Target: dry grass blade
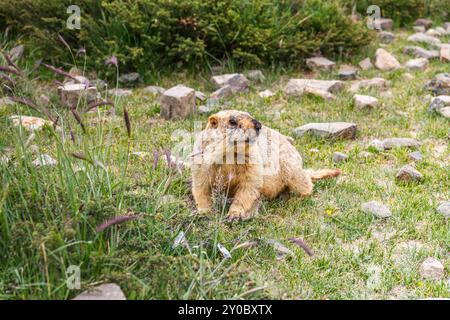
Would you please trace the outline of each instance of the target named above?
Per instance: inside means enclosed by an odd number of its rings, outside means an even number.
[[[131,136],[131,125],[129,115],[127,110],[124,106],[124,119],[127,131],[127,134],[130,139]]]
[[[16,85],[16,81],[9,76],[5,74],[1,74],[0,77],[2,79],[9,83],[11,86],[15,87]]]
[[[8,73],[12,73],[13,74],[21,76],[19,75],[21,75],[20,71],[17,70],[13,68],[5,66],[0,66],[0,71]]]
[[[11,100],[17,103],[25,105],[29,107],[38,112],[41,112],[35,103],[28,99],[16,97],[10,97]]]
[[[120,215],[122,216],[117,216],[113,218],[109,219],[105,221],[100,225],[96,227],[95,232],[98,233],[99,233],[108,228],[111,226],[132,220],[138,219],[141,215]]]
[[[71,155],[71,156],[77,159],[89,162],[89,163],[93,164],[93,161],[89,158],[83,153],[79,152],[73,152],[69,154]]]
[[[72,142],[75,143],[76,139],[75,140],[75,135],[69,121],[67,121],[69,132]]]
[[[71,49],[69,45],[62,36],[58,33],[57,35],[59,39],[68,50],[71,51]]]
[[[3,55],[8,64],[9,65],[14,68],[18,71],[20,72],[21,71],[19,67],[15,64],[9,56],[8,54],[4,53],[3,54]]]
[[[290,237],[292,238],[288,238],[288,240],[293,242],[303,249],[309,256],[313,256],[314,255],[312,251],[306,244],[304,241],[298,238]]]
[[[80,116],[75,109],[71,109],[71,111],[74,117],[82,129],[85,134],[86,131],[85,127],[82,121]]]
[[[77,79],[68,73],[64,71],[59,68],[57,68],[53,66],[43,63],[41,64],[55,73],[55,74],[62,75],[66,77],[74,80],[77,81]]]
[[[86,113],[97,107],[101,106],[110,105],[113,107],[114,107],[114,102],[113,102],[110,100],[105,100],[101,101],[97,101],[91,102],[88,106],[88,108],[83,112]]]

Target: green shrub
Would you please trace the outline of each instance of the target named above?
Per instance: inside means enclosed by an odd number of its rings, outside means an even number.
[[[223,60],[241,65],[302,64],[305,58],[314,53],[321,53],[332,57],[341,54],[352,54],[369,43],[369,31],[362,23],[354,25],[340,0],[331,1],[319,0],[192,0],[127,0],[91,1],[57,0],[25,0],[13,3],[9,0],[0,0],[0,22],[4,27],[8,26],[17,34],[24,35],[24,40],[54,62],[68,61],[68,53],[56,36],[59,32],[73,48],[85,47],[92,65],[103,63],[112,53],[117,56],[123,69],[143,72],[184,65],[202,68]],[[81,30],[67,30],[66,23],[68,16],[65,9],[71,4],[78,4],[81,9]]]

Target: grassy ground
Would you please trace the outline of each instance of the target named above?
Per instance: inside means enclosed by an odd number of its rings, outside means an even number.
[[[190,174],[188,169],[178,170],[169,168],[164,161],[164,151],[176,145],[171,135],[177,128],[192,132],[194,121],[206,121],[207,116],[197,114],[190,119],[174,122],[160,120],[158,99],[137,89],[132,95],[118,100],[117,117],[108,117],[104,112],[82,116],[87,132],[83,133],[76,121],[58,106],[51,109],[60,113],[66,137],[48,127],[37,133],[33,141],[26,143],[30,133],[12,126],[7,117],[14,114],[41,115],[17,104],[0,109],[0,151],[13,159],[7,164],[1,163],[0,220],[0,297],[6,299],[70,299],[82,290],[106,281],[114,281],[120,285],[129,299],[195,299],[218,298],[327,299],[449,297],[449,223],[435,210],[440,201],[448,200],[450,181],[448,139],[449,121],[427,112],[428,100],[422,84],[436,73],[448,71],[449,64],[432,61],[426,71],[411,72],[414,80],[405,80],[405,70],[386,72],[372,70],[359,73],[361,78],[381,76],[392,81],[392,98],[375,91],[367,92],[381,99],[383,107],[372,111],[359,111],[353,107],[350,92],[342,92],[334,102],[326,102],[314,97],[286,98],[280,90],[290,77],[305,77],[300,71],[265,71],[267,79],[263,83],[252,85],[250,92],[231,99],[233,108],[250,112],[264,124],[291,136],[294,127],[310,122],[341,121],[355,122],[358,126],[357,138],[352,141],[331,141],[306,137],[295,139],[295,145],[304,158],[305,167],[321,168],[339,166],[344,173],[337,180],[317,182],[313,196],[305,200],[296,199],[264,201],[258,216],[250,221],[230,226],[224,222],[223,199],[218,197],[217,214],[208,218],[196,218],[189,186]],[[369,141],[388,137],[415,137],[423,143],[420,149],[425,159],[415,166],[426,176],[422,183],[404,184],[396,182],[394,178],[397,169],[409,162],[407,149],[365,154]],[[208,74],[198,75],[175,74],[158,83],[166,88],[182,83],[207,93],[213,91]],[[445,281],[421,280],[419,265],[428,256],[437,257],[445,266]],[[389,205],[394,216],[381,221],[360,211],[361,203],[375,199]],[[142,214],[141,218],[111,227],[100,233],[94,231],[106,218],[131,213]],[[71,265],[81,266],[81,290],[69,290],[66,285],[66,270]],[[39,149],[58,160],[58,165],[51,168],[35,168],[31,163]],[[409,58],[401,52],[407,33],[397,32],[398,40],[387,48],[403,63]],[[278,241],[294,252],[278,260],[270,239]],[[301,237],[314,252],[313,258],[287,239]],[[132,137],[128,139],[122,115],[125,106],[131,117]],[[333,165],[331,157],[336,150],[349,154],[349,161]],[[173,247],[173,241],[184,230],[189,246]],[[278,93],[270,99],[260,99],[256,93],[267,88]],[[224,259],[217,249],[218,242],[231,251],[232,259]],[[82,152],[90,160],[81,160],[71,156],[71,152]],[[319,78],[336,78],[336,73],[311,75]],[[236,247],[247,241],[258,241],[256,246]],[[74,131],[75,143],[70,140],[68,124]],[[131,155],[132,152],[148,152],[143,158]],[[159,162],[154,162],[154,151],[159,153]],[[360,56],[349,62],[355,64],[364,57]],[[274,116],[276,110],[281,112],[281,117]]]

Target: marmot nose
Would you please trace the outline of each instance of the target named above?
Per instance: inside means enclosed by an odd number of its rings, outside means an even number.
[[[259,133],[260,130],[262,126],[260,122],[254,119],[252,119],[252,122],[257,133]]]

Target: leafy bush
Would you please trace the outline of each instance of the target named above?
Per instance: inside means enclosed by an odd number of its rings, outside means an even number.
[[[111,0],[105,1],[43,0],[25,0],[14,3],[8,0],[0,0],[0,22],[3,27],[9,26],[16,34],[24,35],[24,40],[54,62],[67,61],[68,53],[57,39],[58,32],[74,48],[85,47],[93,65],[104,62],[110,55],[115,54],[125,69],[144,71],[184,65],[202,67],[222,61],[251,65],[286,64],[301,64],[307,56],[319,52],[325,55],[351,54],[369,43],[368,29],[362,24],[352,24],[349,13],[344,11],[343,1],[307,0],[187,0],[183,1],[167,0]],[[67,7],[75,3],[81,7],[81,30],[70,30],[66,29]]]

